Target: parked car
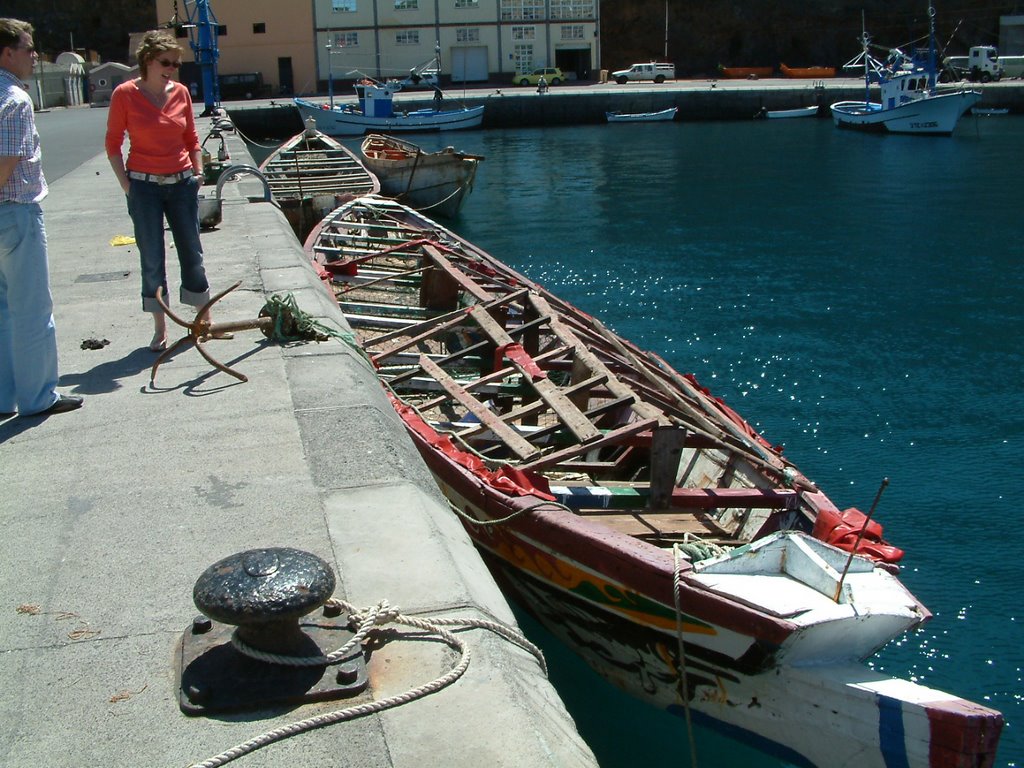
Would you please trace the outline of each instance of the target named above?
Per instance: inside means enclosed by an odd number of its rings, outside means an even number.
[[[403,88],[439,88],[440,84],[437,71],[430,71],[416,72],[411,70],[409,75],[400,81]]]
[[[529,73],[516,73],[513,77],[513,84],[524,85],[537,85],[542,77],[546,81],[548,85],[558,85],[566,81],[566,76],[558,67],[546,67],[544,68],[538,68]]]

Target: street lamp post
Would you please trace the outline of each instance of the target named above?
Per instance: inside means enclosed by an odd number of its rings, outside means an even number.
[[[331,110],[334,106],[333,79],[332,56],[332,41],[330,37],[325,47],[327,52],[328,62],[328,69],[329,73],[328,84],[329,99]]]

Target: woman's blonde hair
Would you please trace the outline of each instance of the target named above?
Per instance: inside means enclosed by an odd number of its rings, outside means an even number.
[[[136,56],[140,69],[141,76],[145,78],[149,64],[161,54],[169,52],[175,52],[180,56],[181,48],[174,39],[167,32],[160,30],[146,32],[136,52]]]

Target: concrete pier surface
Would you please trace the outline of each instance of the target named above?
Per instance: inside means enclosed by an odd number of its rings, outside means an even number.
[[[125,201],[102,150],[53,179],[44,207],[60,358],[60,391],[85,396],[81,410],[48,417],[17,417],[0,420],[0,681],[0,766],[174,766],[223,764],[222,752],[298,721],[377,703],[431,683],[457,668],[461,654],[436,635],[393,623],[369,636],[364,689],[345,699],[314,702],[278,699],[274,690],[259,708],[184,714],[179,674],[182,642],[195,643],[193,586],[209,566],[236,553],[263,548],[291,547],[321,557],[338,577],[334,596],[362,609],[387,602],[407,617],[489,621],[515,629],[513,614],[423,465],[369,367],[344,341],[277,343],[250,329],[204,345],[214,358],[249,378],[246,383],[215,369],[191,346],[173,354],[151,383],[151,319],[141,311],[137,248],[123,239],[133,233]],[[237,759],[248,766],[591,766],[597,764],[533,653],[487,629],[455,630],[472,654],[469,666],[458,680],[424,697],[277,740]],[[283,216],[273,204],[248,200],[261,187],[251,176],[225,183],[221,224],[202,235],[213,293],[242,282],[212,309],[215,323],[254,320],[272,295],[294,297],[300,308],[339,333],[349,329],[322,288]],[[168,235],[168,272],[173,309],[191,321],[193,312],[177,303],[178,270]],[[203,681],[197,693],[231,693],[238,687],[229,674]],[[241,139],[226,134],[232,163],[251,163]],[[171,342],[185,330],[170,324]],[[211,127],[203,117],[199,137]]]

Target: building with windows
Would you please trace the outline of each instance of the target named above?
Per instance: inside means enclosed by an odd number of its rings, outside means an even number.
[[[600,65],[600,0],[292,0],[209,0],[210,11],[218,26],[218,68],[221,75],[259,73],[268,91],[275,96],[327,91],[329,81],[351,80],[363,74],[377,79],[400,78],[438,58],[442,81],[456,83],[511,82],[513,74],[547,66],[558,66],[569,78],[590,79]],[[156,0],[157,20],[162,24],[175,24],[185,50],[184,61],[192,60],[180,5],[190,6],[194,0]],[[183,81],[191,69],[183,66]]]

